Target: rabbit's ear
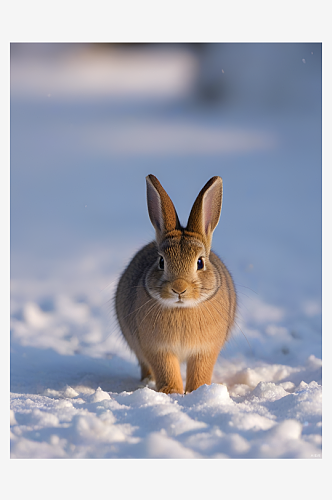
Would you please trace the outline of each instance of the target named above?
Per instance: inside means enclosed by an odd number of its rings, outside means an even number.
[[[202,189],[197,197],[191,210],[186,229],[191,232],[196,232],[202,235],[206,238],[209,247],[211,244],[212,234],[219,221],[221,211],[223,187],[222,180],[219,176],[213,176]]]
[[[180,229],[180,224],[174,205],[166,192],[163,188],[158,180],[154,175],[151,174],[146,177],[147,191],[147,200],[149,216],[152,223],[156,231],[157,239],[158,239],[163,235],[175,229]]]

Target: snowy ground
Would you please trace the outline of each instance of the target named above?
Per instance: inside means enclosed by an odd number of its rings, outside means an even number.
[[[321,170],[320,45],[307,45],[240,48],[229,47],[222,57],[223,72],[219,74],[227,99],[212,105],[193,97],[198,66],[196,56],[186,48],[180,51],[130,51],[121,58],[118,52],[59,52],[16,50],[12,58],[11,140],[11,458],[322,458],[321,376]],[[145,175],[155,173],[172,198],[181,219],[185,221],[197,193],[212,175],[220,175],[224,181],[224,203],[220,222],[215,232],[213,247],[233,273],[239,297],[239,312],[233,336],[220,355],[214,371],[213,383],[185,396],[161,394],[140,385],[138,365],[121,338],[110,304],[119,274],[135,251],[154,237],[145,202]],[[248,86],[237,84],[235,98],[229,89],[248,75],[249,61],[254,69],[248,77]]]

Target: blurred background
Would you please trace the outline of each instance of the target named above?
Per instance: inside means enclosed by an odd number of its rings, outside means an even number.
[[[273,307],[266,314],[271,320],[274,305],[287,311],[288,318],[302,316],[320,318],[321,290],[321,104],[322,74],[321,43],[78,44],[49,43],[11,43],[11,253],[12,309],[19,319],[20,301],[38,298],[42,311],[52,310],[51,297],[56,288],[83,301],[88,289],[93,296],[110,285],[112,291],[118,276],[135,251],[155,237],[146,208],[145,175],[156,175],[174,202],[181,221],[185,225],[192,205],[199,191],[212,175],[221,175],[224,183],[223,207],[220,222],[214,234],[213,247],[233,274],[241,302],[249,295],[252,301],[260,299]],[[39,294],[37,283],[48,283]],[[260,313],[264,318],[264,308],[256,309]],[[247,317],[250,322],[250,303]]]

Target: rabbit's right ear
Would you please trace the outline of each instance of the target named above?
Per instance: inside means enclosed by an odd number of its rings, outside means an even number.
[[[147,191],[147,201],[149,216],[152,223],[156,231],[157,242],[160,241],[163,235],[175,229],[180,229],[181,226],[174,205],[166,192],[158,180],[154,175],[151,174],[146,177]]]

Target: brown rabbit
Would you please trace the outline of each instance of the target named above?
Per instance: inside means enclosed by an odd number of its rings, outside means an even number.
[[[193,391],[203,384],[210,384],[215,363],[233,325],[236,307],[236,294],[232,278],[226,267],[211,249],[212,234],[219,221],[222,202],[222,179],[217,176],[211,178],[200,192],[192,208],[186,228],[181,227],[174,205],[156,177],[150,174],[146,179],[147,185],[147,199],[149,215],[156,232],[156,240],[145,246],[135,255],[120,278],[115,297],[116,313],[123,334],[130,348],[135,352],[141,367],[142,380],[148,377],[155,380],[157,390],[166,393],[183,393],[183,383],[180,371],[180,362],[187,362],[186,393]]]

